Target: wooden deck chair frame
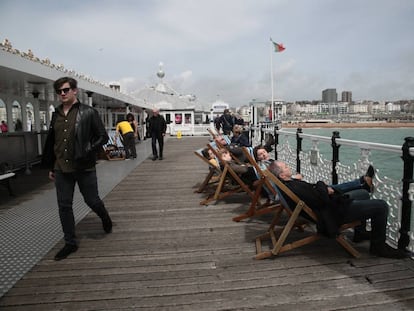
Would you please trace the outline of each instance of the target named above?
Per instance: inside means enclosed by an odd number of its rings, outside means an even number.
[[[322,236],[316,232],[304,238],[287,243],[285,243],[300,214],[304,213],[312,219],[316,223],[318,219],[316,215],[309,206],[295,194],[275,176],[270,171],[262,171],[276,187],[283,202],[284,201],[284,195],[288,197],[296,204],[286,224],[282,228],[280,233],[278,235],[274,227],[270,228],[268,232],[256,238],[256,259],[263,259],[279,255],[279,254],[311,243],[321,238]],[[345,250],[355,258],[360,258],[360,253],[344,238],[344,230],[362,224],[358,221],[357,221],[340,226],[336,240]],[[262,251],[262,240],[270,238],[272,246],[271,250]]]
[[[278,202],[268,202],[264,204],[260,203],[263,187],[271,188],[271,185],[255,160],[252,155],[248,148],[243,147],[243,151],[246,157],[249,162],[255,169],[258,180],[256,183],[256,188],[254,193],[254,197],[249,206],[248,210],[244,213],[237,216],[233,218],[233,221],[238,222],[248,218],[255,217],[273,212],[279,213],[277,212],[284,207]],[[276,197],[276,193],[272,194]]]
[[[219,160],[219,162],[223,164],[223,167],[219,181],[213,195],[210,195],[205,199],[200,202],[200,205],[206,205],[213,201],[217,201],[234,194],[245,191],[249,195],[252,200],[254,200],[254,194],[252,190],[246,185],[238,175],[230,166],[227,162],[221,160],[221,156],[218,152],[218,150],[211,145],[213,144],[207,144],[207,147],[212,150],[215,155]],[[235,181],[237,185],[231,189],[226,189],[225,185],[231,178]]]
[[[194,192],[198,193],[202,193],[203,192],[207,189],[209,185],[217,183],[222,173],[220,169],[216,167],[214,167],[202,153],[202,149],[197,149],[199,150],[194,151],[194,154],[204,162],[208,165],[209,172],[203,181],[198,188]],[[214,176],[218,177],[213,180]]]
[[[278,199],[272,203],[265,203],[263,208],[257,211],[255,202],[252,202],[247,213],[238,217],[234,220],[236,221],[244,216],[250,217],[255,216],[262,215],[271,212],[276,212],[269,226],[269,230],[278,224],[284,211],[288,216],[291,216],[292,212],[285,202],[283,205],[279,198],[279,194],[276,188],[271,182],[258,164],[254,159],[252,150],[250,151],[251,148],[244,147],[243,149],[246,157],[249,161],[254,167],[259,179],[261,180],[260,187],[266,191],[268,195]],[[303,231],[307,224],[307,221],[299,221],[297,220],[294,225],[299,231]],[[261,192],[260,188],[256,190]],[[258,195],[261,193],[257,192],[255,193]]]

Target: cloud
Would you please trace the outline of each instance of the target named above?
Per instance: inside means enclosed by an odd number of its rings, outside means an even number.
[[[345,1],[315,0],[244,0],[198,0],[99,1],[93,0],[85,1],[81,4],[51,1],[3,0],[0,4],[0,23],[1,35],[10,39],[17,48],[24,51],[30,48],[40,58],[49,58],[53,62],[86,74],[102,81],[120,81],[122,87],[131,93],[158,82],[157,74],[159,61],[164,62],[165,80],[182,94],[195,94],[200,101],[211,102],[219,97],[235,106],[249,103],[253,99],[271,99],[270,57],[273,57],[275,98],[288,101],[320,99],[322,90],[335,87],[339,93],[344,90],[352,91],[355,98],[379,100],[393,100],[401,98],[414,98],[414,91],[412,74],[414,70],[412,30],[414,26],[414,3],[410,0],[391,1],[387,0]],[[272,53],[269,37],[285,45],[287,49],[281,53]]]

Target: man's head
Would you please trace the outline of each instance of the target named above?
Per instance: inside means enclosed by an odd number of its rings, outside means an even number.
[[[130,122],[134,121],[135,119],[133,114],[132,113],[128,113],[126,117],[127,121]]]
[[[270,160],[270,155],[264,147],[260,145],[260,146],[255,147],[253,150],[253,154],[255,158],[256,161],[266,161]]]
[[[216,135],[214,139],[216,143],[222,146],[226,146],[227,144],[227,143],[223,136],[221,135]]]
[[[158,116],[160,111],[160,109],[158,108],[154,108],[152,111],[154,116]]]
[[[290,180],[292,176],[292,173],[290,167],[285,162],[275,160],[277,161],[273,161],[267,169],[277,177],[282,180]]]
[[[221,155],[221,159],[224,161],[228,162],[232,160],[231,154],[230,153],[227,149],[223,148],[219,150],[219,154]]]
[[[234,125],[233,128],[233,132],[235,135],[239,135],[241,134],[243,130],[242,126],[238,125]]]
[[[59,97],[60,101],[65,105],[65,104],[70,105],[76,102],[77,100],[77,95],[78,91],[77,86],[77,81],[74,79],[70,77],[62,77],[55,81],[53,85],[55,91]]]

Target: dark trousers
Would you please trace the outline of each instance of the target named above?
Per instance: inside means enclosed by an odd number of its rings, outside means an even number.
[[[83,171],[71,173],[63,173],[60,171],[55,171],[55,183],[57,195],[57,199],[59,210],[59,214],[64,236],[65,243],[74,245],[77,244],[75,234],[75,220],[72,206],[75,184],[77,183],[86,204],[100,217],[106,217],[108,213],[102,201],[99,196],[98,191],[97,178],[96,171]]]
[[[164,137],[162,134],[158,134],[158,133],[153,132],[151,133],[152,143],[152,150],[153,156],[158,156],[163,157],[163,153]],[[157,152],[157,148],[156,144],[158,140],[159,152]]]
[[[129,132],[122,136],[123,138],[123,143],[125,151],[125,154],[126,158],[130,158],[131,156],[135,158],[136,158],[137,155],[136,152],[135,137],[133,132]]]
[[[375,199],[354,199],[347,209],[346,211],[346,215],[344,219],[344,223],[353,222],[351,221],[360,220],[363,224],[367,219],[371,219],[371,248],[378,248],[384,245],[386,238],[386,227],[387,223],[388,207],[387,203],[383,200]]]

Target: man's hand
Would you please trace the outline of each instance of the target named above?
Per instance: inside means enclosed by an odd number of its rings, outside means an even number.
[[[49,171],[49,176],[48,176],[50,180],[55,181],[55,173],[53,171]]]
[[[333,188],[329,187],[327,187],[328,193],[330,195],[334,194],[334,192],[335,192]]]

